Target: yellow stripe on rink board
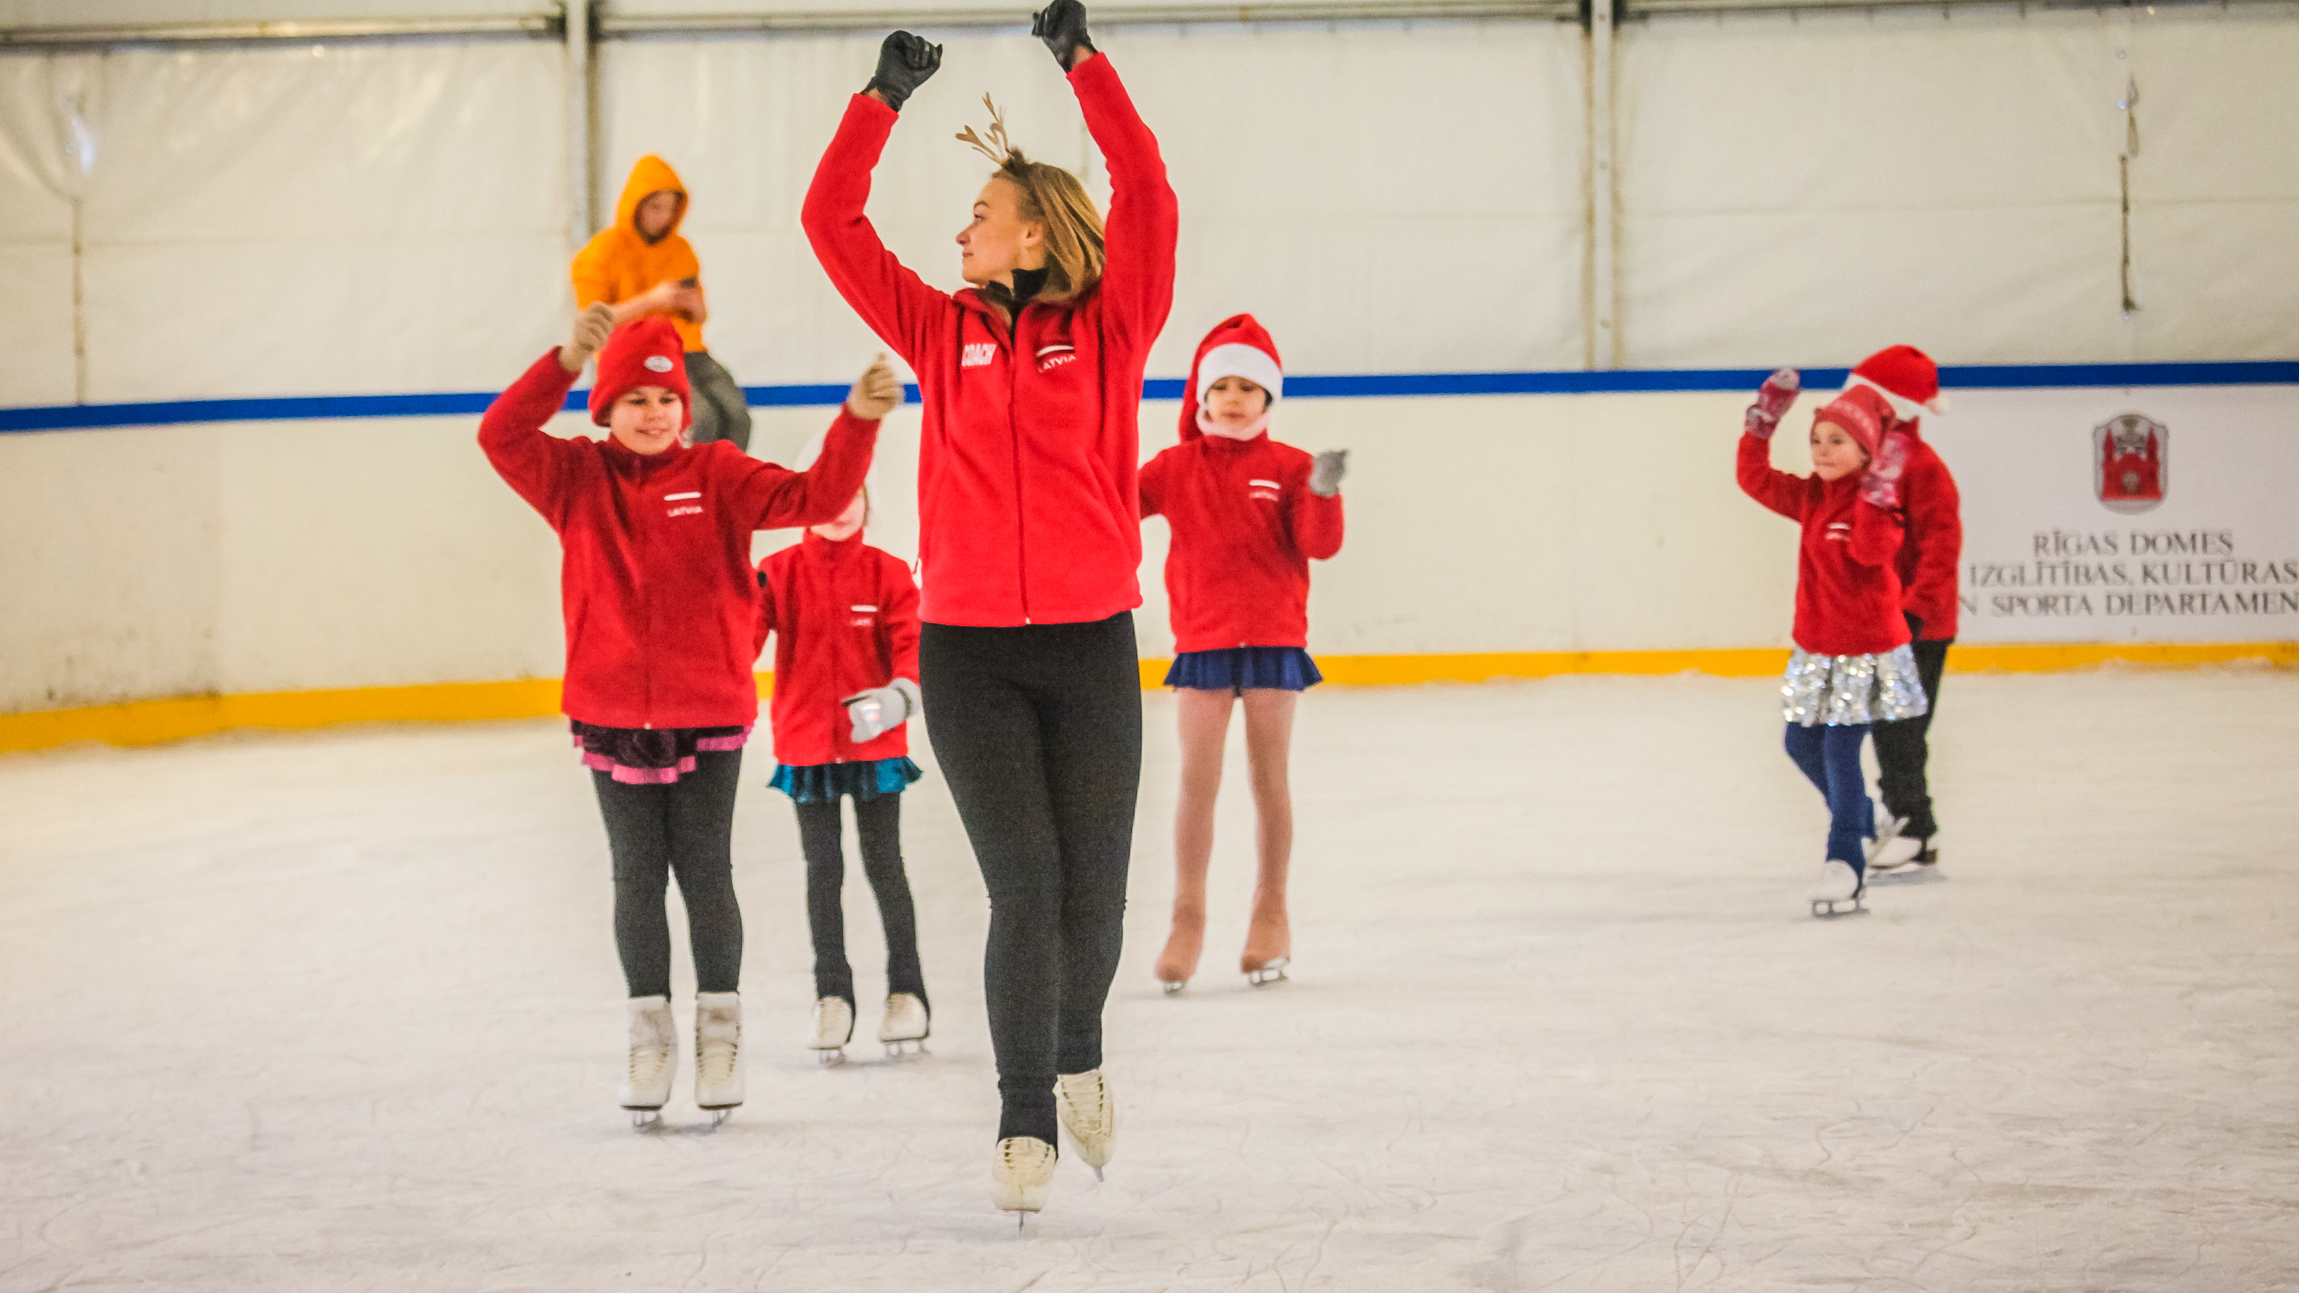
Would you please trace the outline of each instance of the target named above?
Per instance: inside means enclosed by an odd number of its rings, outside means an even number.
[[[173,741],[239,728],[304,729],[350,723],[503,720],[558,714],[561,688],[557,679],[523,680],[171,698],[53,711],[0,715],[0,752],[37,750],[82,741],[131,746]],[[1332,684],[1381,686],[1549,677],[1570,674],[1670,674],[1693,672],[1726,677],[1768,676],[1781,670],[1787,654],[1780,648],[1705,650],[1319,656],[1319,669]],[[2254,660],[2280,667],[2299,666],[2299,642],[2270,643],[1958,645],[1948,657],[1953,671],[2045,672],[2120,662],[2149,666],[2182,667]],[[1170,659],[1144,659],[1139,672],[1145,689],[1160,686]],[[758,673],[761,696],[771,694],[771,672]]]

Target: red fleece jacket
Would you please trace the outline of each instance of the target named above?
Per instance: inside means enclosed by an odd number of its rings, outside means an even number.
[[[1808,652],[1832,655],[1881,654],[1911,641],[1900,611],[1901,589],[1893,564],[1902,544],[1902,524],[1898,516],[1859,499],[1861,476],[1855,473],[1830,481],[1780,472],[1769,467],[1769,442],[1744,433],[1739,444],[1737,474],[1742,489],[1765,507],[1802,524],[1793,641]]]
[[[1959,575],[1962,538],[1959,491],[1950,471],[1935,450],[1920,438],[1916,423],[1901,423],[1913,442],[1901,482],[1905,537],[1895,566],[1903,588],[1901,608],[1921,621],[1921,636],[1930,641],[1956,638],[1959,624]]]
[[[1166,515],[1173,533],[1164,572],[1177,651],[1188,652],[1250,646],[1306,646],[1309,559],[1328,559],[1341,549],[1344,525],[1341,497],[1320,498],[1307,489],[1314,462],[1310,453],[1273,441],[1265,433],[1245,442],[1207,434],[1160,452],[1139,474],[1141,516]]]
[[[841,412],[814,467],[803,474],[748,457],[728,441],[640,456],[611,439],[557,438],[540,429],[559,410],[573,381],[553,350],[493,402],[480,424],[478,440],[495,470],[558,532],[562,545],[562,595],[566,642],[562,712],[588,724],[628,728],[748,727],[757,717],[754,632],[756,585],[748,557],[753,530],[815,524],[834,519],[861,489],[879,425]]]
[[[800,544],[769,555],[758,566],[760,601],[755,640],[761,649],[770,633],[776,637],[771,718],[775,758],[782,764],[801,766],[894,758],[907,755],[907,724],[900,724],[859,747],[851,742],[851,722],[840,701],[860,691],[887,686],[897,676],[917,680],[920,630],[917,591],[906,562],[855,537],[834,542],[810,531]]]
[[[819,260],[849,305],[917,372],[924,403],[919,472],[922,619],[937,624],[992,626],[1095,621],[1139,605],[1140,538],[1136,505],[1139,406],[1144,364],[1171,305],[1178,212],[1155,138],[1142,123],[1106,55],[1094,55],[1069,73],[1088,127],[1108,165],[1113,190],[1105,224],[1107,263],[1099,285],[1069,302],[1028,302],[1010,327],[972,288],[949,295],[927,285],[886,250],[865,214],[873,170],[897,115],[867,95],[854,97],[813,179],[801,218]]]

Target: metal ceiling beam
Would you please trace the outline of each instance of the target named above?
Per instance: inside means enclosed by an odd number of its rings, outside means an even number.
[[[184,45],[292,43],[383,39],[518,36],[559,38],[563,32],[563,20],[555,13],[471,16],[462,18],[259,21],[0,27],[0,49],[105,46],[136,44]]]

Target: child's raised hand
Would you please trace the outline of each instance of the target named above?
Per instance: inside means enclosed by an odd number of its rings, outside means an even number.
[[[938,70],[943,48],[906,31],[896,30],[883,40],[875,74],[865,87],[864,93],[872,94],[898,113],[908,97]]]
[[[1744,417],[1744,433],[1768,440],[1776,428],[1779,420],[1793,404],[1800,390],[1800,376],[1796,369],[1784,367],[1772,374],[1761,386],[1755,403],[1748,407]]]
[[[576,316],[570,343],[559,347],[559,360],[568,372],[580,373],[590,358],[603,347],[615,328],[615,309],[604,303],[595,303]]]
[[[881,353],[853,386],[845,404],[847,411],[857,418],[874,421],[881,419],[904,402],[904,387],[892,369],[885,354]]]
[[[1323,451],[1315,455],[1313,470],[1307,485],[1312,494],[1322,498],[1329,498],[1335,495],[1346,472],[1348,450]]]

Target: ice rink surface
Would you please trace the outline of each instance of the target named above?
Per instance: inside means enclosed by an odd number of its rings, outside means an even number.
[[[1127,954],[1107,1017],[1122,1136],[1106,1184],[1065,1161],[1051,1206],[1023,1236],[985,1201],[995,1101],[978,975],[986,905],[938,776],[908,795],[906,833],[937,1020],[930,1056],[821,1069],[798,1043],[811,995],[795,828],[761,741],[747,763],[735,845],[746,918],[750,1104],[715,1134],[691,1105],[688,1063],[665,1131],[636,1134],[613,1103],[623,1024],[602,833],[588,784],[556,722],[233,736],[146,750],[83,749],[0,758],[0,1288],[11,1290],[1536,1290],[1764,1289],[2249,1291],[2299,1288],[2299,675],[2236,670],[1950,676],[1934,744],[1947,854],[1935,879],[1871,888],[1868,915],[1814,921],[1800,898],[1818,866],[1823,809],[1781,753],[1770,682],[1681,677],[1312,692],[1299,711],[1294,980],[1253,991],[1234,972],[1250,878],[1250,810],[1234,745],[1206,964],[1186,996],[1162,998],[1148,969],[1165,933],[1175,758],[1170,701],[1153,695]],[[882,950],[866,887],[851,873],[846,904],[869,1035]],[[683,944],[679,1014],[692,1013]]]

